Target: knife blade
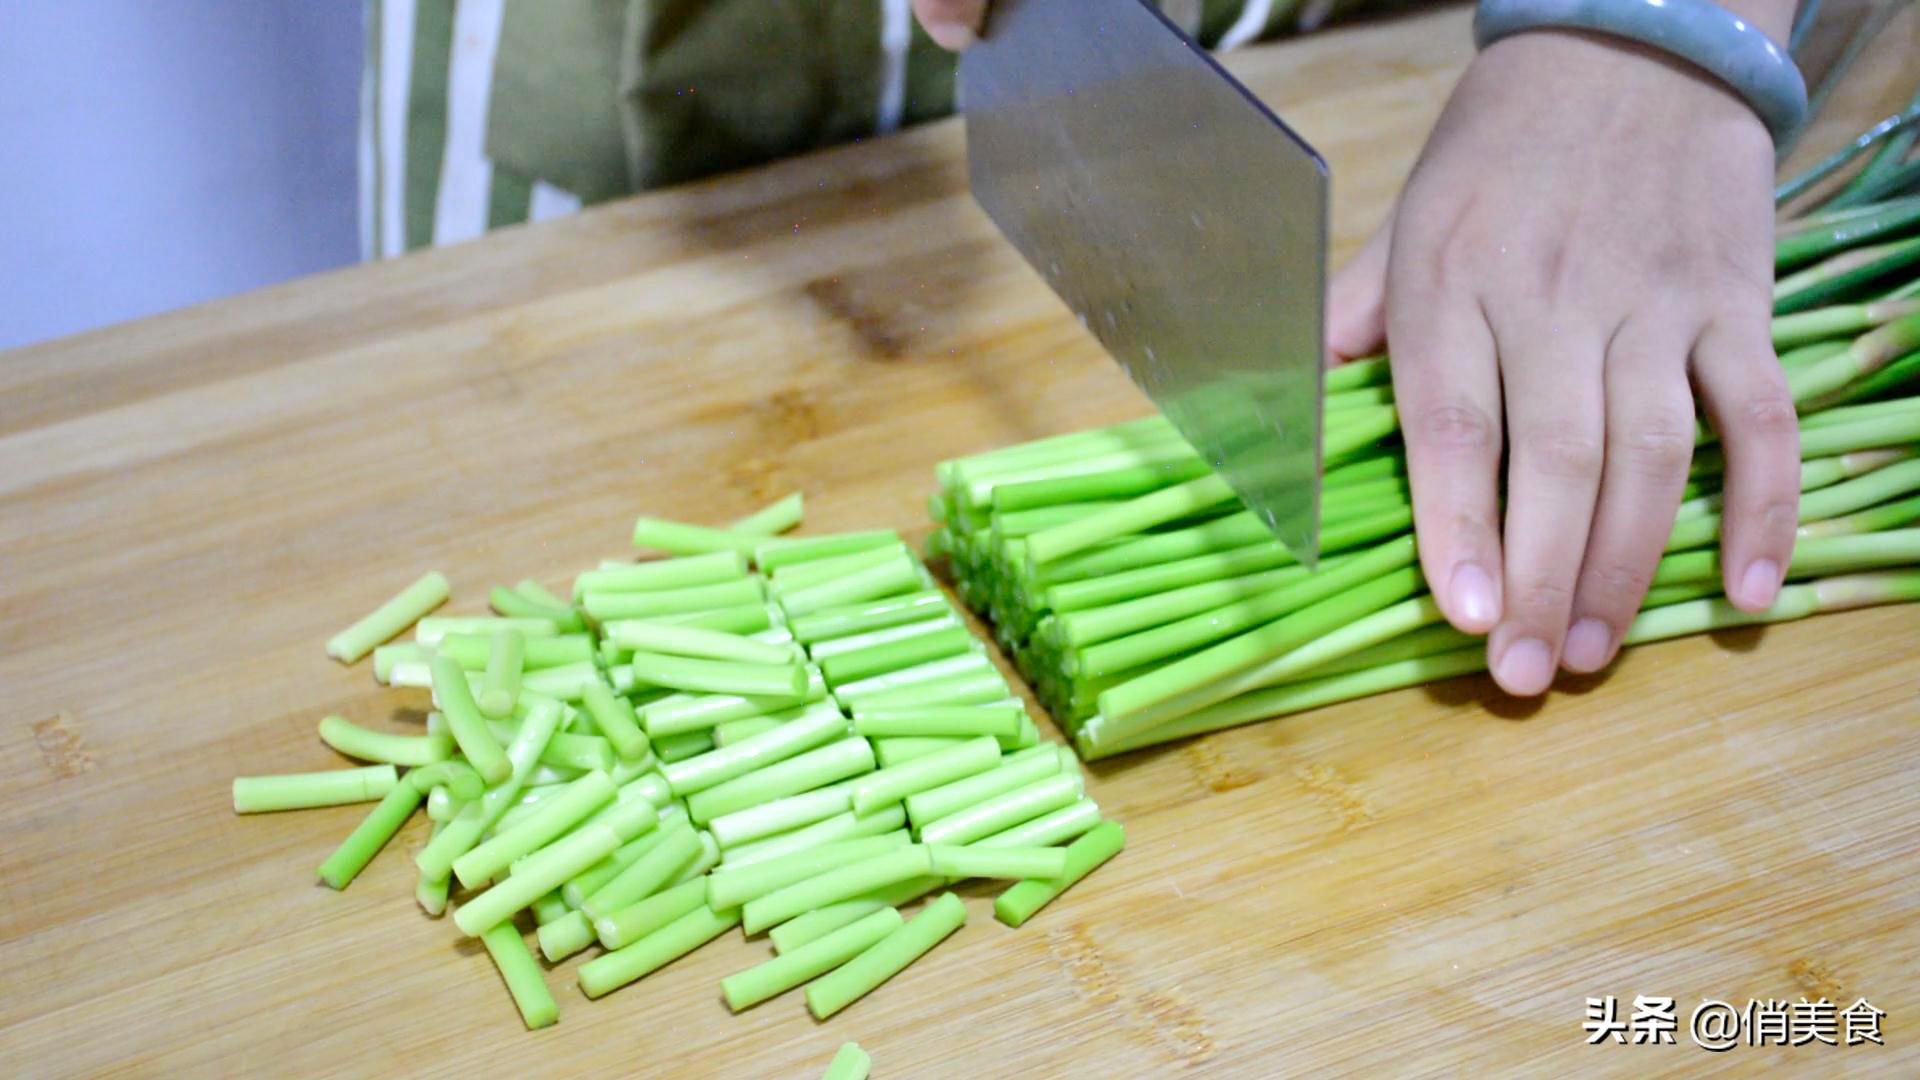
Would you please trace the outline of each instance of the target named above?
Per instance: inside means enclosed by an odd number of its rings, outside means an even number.
[[[982,38],[962,55],[959,78],[973,196],[1008,239],[1177,429],[1303,564],[1314,566],[1318,543],[1328,171],[1320,156],[1146,0],[992,0]]]

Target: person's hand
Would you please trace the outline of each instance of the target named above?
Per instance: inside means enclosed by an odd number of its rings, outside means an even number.
[[[944,48],[955,51],[963,50],[975,41],[980,30],[988,0],[912,0],[913,10],[930,38]]]
[[[1340,360],[1388,348],[1407,451],[1423,573],[1449,621],[1464,632],[1489,632],[1490,669],[1503,689],[1524,696],[1544,692],[1558,666],[1589,673],[1610,663],[1646,592],[1681,499],[1694,443],[1696,393],[1726,455],[1722,557],[1726,595],[1744,610],[1772,604],[1793,546],[1799,478],[1796,415],[1770,341],[1773,144],[1758,117],[1720,83],[1644,49],[1586,35],[1534,32],[1500,41],[1477,57],[1454,92],[1388,222],[1331,288],[1328,349]],[[1509,445],[1505,520],[1496,499],[1503,444]]]

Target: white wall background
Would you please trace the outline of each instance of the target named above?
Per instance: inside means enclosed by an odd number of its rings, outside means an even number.
[[[362,29],[362,0],[0,0],[0,350],[214,298],[354,261],[358,255],[356,137]]]

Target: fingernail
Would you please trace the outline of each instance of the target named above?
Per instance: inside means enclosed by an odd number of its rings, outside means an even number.
[[[1487,627],[1497,621],[1498,615],[1491,579],[1476,563],[1463,563],[1456,567],[1449,583],[1449,595],[1456,612],[1461,619],[1476,626]]]
[[[1553,667],[1551,651],[1539,639],[1523,638],[1511,643],[1501,656],[1496,666],[1497,681],[1511,693],[1522,696],[1532,696],[1543,692],[1551,682]]]
[[[1759,609],[1771,606],[1776,598],[1782,578],[1780,567],[1774,560],[1760,559],[1750,563],[1741,581],[1742,598],[1749,607]]]
[[[1610,627],[1598,619],[1582,618],[1572,627],[1565,641],[1562,654],[1563,664],[1571,670],[1583,674],[1598,671],[1610,661],[1613,650],[1613,635]]]

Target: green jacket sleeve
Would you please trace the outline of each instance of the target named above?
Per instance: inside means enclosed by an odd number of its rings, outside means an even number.
[[[373,139],[404,143],[406,166],[367,170],[375,186],[405,186],[398,200],[370,193],[367,205],[399,208],[407,249],[433,242],[442,161],[458,153],[484,153],[491,186],[487,228],[538,216],[541,191],[585,204],[706,176],[943,117],[954,109],[957,58],[932,44],[911,16],[909,0],[502,0],[494,23],[484,24],[460,0],[369,0],[369,85],[378,92],[384,78],[410,78],[404,111],[392,108],[369,119]],[[1316,25],[1349,9],[1421,0],[1159,0],[1166,15],[1208,47],[1227,47]],[[490,79],[448,78],[476,39],[491,42]],[[455,144],[453,115],[483,117],[484,145],[463,150]],[[398,25],[406,27],[399,45],[382,38]],[[393,141],[382,126],[405,126]]]

